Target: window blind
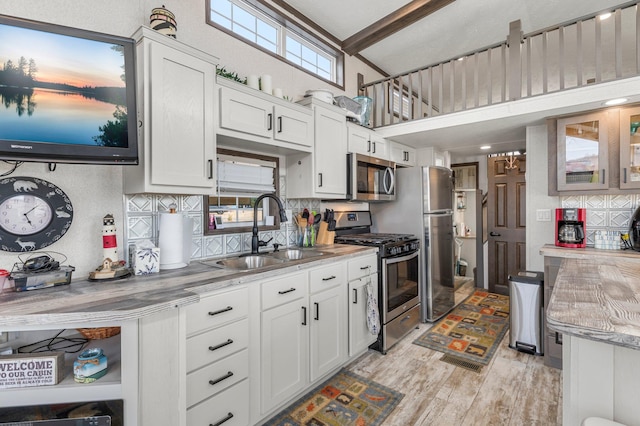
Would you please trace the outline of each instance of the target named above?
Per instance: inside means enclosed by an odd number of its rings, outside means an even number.
[[[218,153],[217,160],[218,185],[220,193],[258,195],[264,193],[272,193],[276,191],[274,178],[275,162],[244,157],[240,157]]]

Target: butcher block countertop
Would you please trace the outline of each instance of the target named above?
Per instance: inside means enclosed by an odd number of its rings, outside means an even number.
[[[156,274],[129,277],[125,279],[112,281],[73,281],[68,285],[24,292],[7,292],[0,294],[0,330],[14,327],[47,325],[51,324],[100,323],[133,320],[167,310],[195,303],[200,300],[200,295],[224,288],[270,278],[289,273],[333,263],[336,259],[347,260],[348,258],[377,252],[377,248],[371,247],[344,245],[315,246],[315,249],[326,253],[325,255],[296,261],[291,261],[261,269],[255,272],[224,269],[206,265],[197,260],[192,261],[186,268],[162,271]]]
[[[566,249],[548,245],[543,247],[540,251],[542,255],[563,258],[548,306],[546,316],[549,328],[558,332],[583,338],[640,350],[640,253],[628,250]]]

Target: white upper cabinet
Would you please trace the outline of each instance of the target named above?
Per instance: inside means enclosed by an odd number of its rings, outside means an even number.
[[[286,153],[295,152],[311,152],[313,148],[313,119],[311,110],[276,97],[272,96],[220,76],[217,80],[219,95],[219,113],[216,131],[219,143],[223,145],[227,144],[232,147],[240,147],[257,149],[263,151],[282,152]]]
[[[214,89],[216,58],[142,26],[134,36],[137,41],[137,92],[141,125],[139,132],[139,166],[124,166],[124,193],[136,193],[213,194],[215,190],[215,165],[216,143],[214,131],[215,90]]]
[[[399,166],[412,167],[416,165],[416,151],[414,148],[392,141],[388,141],[389,149],[389,159],[394,162]]]
[[[347,123],[348,133],[348,151],[352,153],[356,153],[387,160],[389,159],[388,146],[388,142],[374,131],[365,127],[352,123]]]
[[[346,113],[339,108],[312,98],[307,98],[299,103],[307,106],[311,106],[314,113],[314,149],[313,154],[301,154],[287,157],[287,198],[307,198],[344,199],[346,195],[346,170],[347,138]]]

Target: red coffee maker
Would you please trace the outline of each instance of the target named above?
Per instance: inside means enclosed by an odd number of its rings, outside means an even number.
[[[582,208],[556,208],[555,243],[556,246],[572,248],[582,248],[586,247],[586,209]]]

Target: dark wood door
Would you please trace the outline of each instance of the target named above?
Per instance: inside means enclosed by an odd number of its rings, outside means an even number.
[[[508,294],[508,277],[526,269],[526,184],[525,180],[526,162],[526,156],[520,155],[515,157],[516,161],[510,162],[512,158],[504,156],[488,158],[488,218],[487,222],[488,238],[488,285],[489,291],[501,294]]]

